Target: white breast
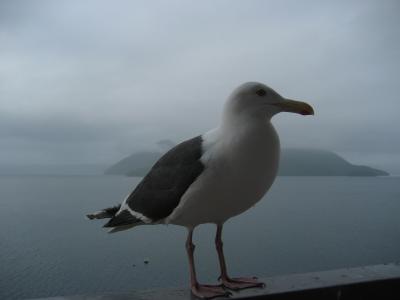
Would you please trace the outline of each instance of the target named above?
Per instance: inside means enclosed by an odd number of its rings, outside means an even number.
[[[203,155],[201,159],[206,168],[203,172],[182,197],[180,204],[165,221],[169,223],[191,227],[204,223],[223,223],[228,219],[243,212],[251,207],[263,197],[273,183],[278,170],[280,149],[278,136],[271,123],[265,121],[261,124],[249,123],[236,128],[223,129],[219,128],[211,131],[203,135]]]

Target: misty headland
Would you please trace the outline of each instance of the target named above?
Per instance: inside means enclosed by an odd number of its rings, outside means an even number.
[[[279,176],[386,176],[390,174],[385,171],[366,166],[353,164],[337,154],[331,151],[312,149],[287,148],[282,150],[279,172]],[[163,152],[151,151],[136,152],[122,159],[105,170],[105,175],[121,175],[135,177],[141,177],[145,175],[159,158],[163,155]]]
[[[125,157],[114,163],[108,164],[44,164],[0,164],[0,176],[41,176],[62,175],[66,176],[79,175],[83,176],[88,175],[118,175],[132,177],[144,177],[150,169],[165,152],[165,147],[163,151],[157,150],[137,151],[126,157]],[[376,176],[387,176],[391,174],[385,170],[363,165],[354,164],[332,151],[313,149],[289,148],[284,148],[281,153],[280,164],[278,176],[359,176],[363,177]]]

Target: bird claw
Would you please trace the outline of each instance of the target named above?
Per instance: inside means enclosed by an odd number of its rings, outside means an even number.
[[[207,285],[197,284],[197,285],[191,287],[192,294],[201,299],[211,299],[219,297],[228,297],[232,296],[232,293],[226,290],[225,290],[223,285]]]
[[[266,287],[265,283],[261,282],[256,279],[258,279],[257,277],[243,278],[236,278],[222,277],[220,276],[219,280],[221,281],[223,286],[231,290],[240,290],[250,288],[264,288]]]

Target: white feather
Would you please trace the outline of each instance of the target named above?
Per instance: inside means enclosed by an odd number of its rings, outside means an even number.
[[[278,135],[269,120],[250,117],[226,124],[203,135],[203,154],[201,160],[205,166],[205,170],[189,188],[182,197],[179,205],[164,222],[191,227],[204,223],[214,223],[221,224],[228,219],[245,211],[257,203],[271,186],[277,174],[278,169],[280,148]]]

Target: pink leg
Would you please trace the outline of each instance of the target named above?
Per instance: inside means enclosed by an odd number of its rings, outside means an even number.
[[[189,231],[186,243],[186,248],[189,260],[190,276],[191,292],[196,296],[203,299],[211,299],[217,297],[228,297],[232,294],[225,290],[222,285],[207,285],[199,284],[197,280],[194,261],[194,254],[195,246],[192,242],[193,229],[189,229]]]
[[[257,280],[257,277],[244,278],[230,278],[227,273],[227,269],[223,251],[222,233],[222,229],[223,225],[218,224],[217,229],[215,241],[220,265],[221,273],[220,279],[222,283],[222,285],[229,289],[236,290],[258,287],[265,287],[264,283]]]

